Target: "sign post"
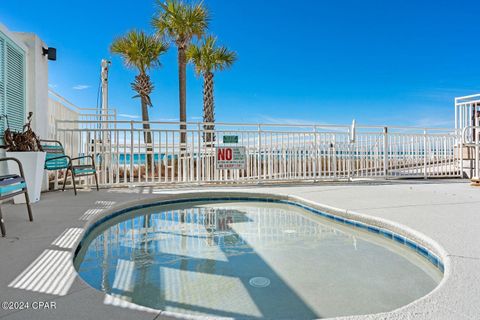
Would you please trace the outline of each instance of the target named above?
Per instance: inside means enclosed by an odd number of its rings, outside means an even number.
[[[247,160],[246,155],[246,148],[243,146],[228,146],[224,147],[216,147],[216,170],[233,169],[238,169],[242,170],[246,169]]]

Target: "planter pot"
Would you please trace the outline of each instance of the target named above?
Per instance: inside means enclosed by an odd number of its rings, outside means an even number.
[[[18,159],[22,164],[29,195],[30,201],[32,203],[39,201],[41,192],[43,176],[44,176],[44,165],[46,156],[46,152],[6,152],[6,156]],[[8,161],[9,174],[20,174],[17,164],[11,161]],[[14,204],[25,203],[25,196],[22,194],[14,197]]]

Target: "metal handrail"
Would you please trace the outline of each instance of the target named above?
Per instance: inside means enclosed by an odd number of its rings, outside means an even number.
[[[49,94],[59,100],[59,102],[63,103],[65,105],[77,110],[78,111],[82,112],[83,111],[98,111],[98,108],[88,108],[80,107],[71,102],[56,92],[51,89],[49,89],[48,92]],[[116,109],[109,109],[114,113],[116,113]]]
[[[313,123],[309,124],[299,124],[265,123],[254,123],[226,122],[217,122],[183,121],[157,121],[153,120],[149,121],[135,120],[58,120],[59,123],[75,123],[77,122],[94,123],[104,122],[109,123],[115,123],[154,124],[189,124],[196,125],[200,124],[211,125],[243,126],[266,126],[295,127],[335,127],[350,128],[351,124],[340,125],[332,124],[317,124]],[[357,128],[382,128],[386,127],[396,129],[434,130],[444,130],[448,131],[453,130],[453,128],[433,127],[403,126],[373,125],[356,125]]]
[[[57,129],[59,124],[118,124],[141,125],[145,124],[156,125],[169,125],[173,126],[184,125],[188,125],[197,127],[200,126],[208,126],[212,125],[230,127],[255,127],[255,128],[263,131],[262,128],[276,127],[291,128],[307,128],[315,130],[326,128],[351,129],[351,125],[316,124],[292,124],[270,123],[238,123],[234,122],[230,123],[224,122],[193,122],[187,121],[183,122],[179,121],[152,121],[130,120],[107,120],[57,120]],[[397,130],[424,131],[446,131],[455,134],[455,128],[447,128],[435,127],[435,128],[408,126],[387,126],[365,125],[356,125],[356,130],[369,129],[382,129],[387,128],[390,130]],[[360,131],[359,134],[366,133],[371,133],[369,132],[364,132]]]
[[[467,141],[466,133],[469,130],[480,130],[480,126],[468,126],[464,128],[463,128],[461,137],[462,141],[462,145],[468,147],[474,147],[475,151],[474,155],[475,157],[473,171],[474,169],[474,175],[473,179],[480,179],[480,135],[478,131],[475,133],[476,137],[474,136],[472,137],[476,140],[472,141]],[[461,151],[461,162],[462,172],[463,170],[463,151]]]
[[[480,130],[480,126],[467,126],[462,129],[461,139],[462,137],[462,144],[467,145],[467,144],[475,146],[478,145],[480,145],[480,139],[477,139],[476,142],[472,142],[468,141],[467,143],[466,138],[466,134],[467,130],[472,130],[476,129]]]

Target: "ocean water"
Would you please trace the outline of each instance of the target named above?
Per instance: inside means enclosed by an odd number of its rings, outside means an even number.
[[[261,156],[263,160],[272,157],[276,157],[279,159],[283,158],[287,159],[296,157],[300,158],[310,156],[315,157],[314,151],[294,150],[287,152],[286,155],[284,151],[275,151],[269,152],[262,152]],[[347,157],[351,156],[353,160],[357,157],[365,158],[365,156],[378,157],[383,157],[383,152],[378,153],[373,151],[361,152],[354,151],[349,153],[345,150],[339,150],[334,152],[322,150],[318,152],[318,156],[331,156],[334,154],[338,157]],[[413,151],[389,151],[388,153],[389,157],[395,156],[396,157],[423,157],[425,152],[421,150],[417,152]],[[167,155],[164,153],[155,153],[152,160],[156,163],[167,160],[178,159],[178,154],[171,154]],[[127,154],[119,153],[118,156],[118,161],[120,165],[130,165],[132,157],[132,155],[128,153]],[[133,164],[137,165],[146,163],[146,154],[142,153],[142,154],[135,153],[133,156]],[[99,154],[96,161],[99,163],[103,160]],[[116,161],[117,156],[114,152],[112,160]],[[193,157],[197,157],[197,153],[193,153]]]
[[[153,161],[157,163],[160,161],[165,161],[166,159],[170,160],[174,159],[178,159],[178,155],[170,155],[166,156],[164,153],[160,154],[156,153],[155,155],[154,153]],[[119,154],[118,157],[119,164],[121,165],[125,164],[129,165],[131,162],[132,156],[129,154]],[[133,163],[136,164],[145,164],[146,162],[146,154],[134,154],[133,157]]]

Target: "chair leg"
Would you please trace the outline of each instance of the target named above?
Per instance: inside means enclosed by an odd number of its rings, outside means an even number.
[[[4,238],[6,233],[5,226],[2,213],[1,208],[0,206],[0,226],[2,238],[3,236]]]
[[[96,187],[97,191],[99,191],[98,179],[96,171],[94,175],[95,179]]]
[[[62,191],[65,191],[65,189],[68,173],[69,169],[67,168],[65,171],[64,176],[65,174],[64,179],[64,181]]]
[[[73,170],[69,170],[71,171],[72,180],[74,191],[75,197],[77,194],[75,179],[75,176],[73,172]]]
[[[28,213],[29,217],[29,221],[33,221],[33,216],[31,208],[30,203],[28,192],[28,190],[25,190],[25,197],[27,208]]]

